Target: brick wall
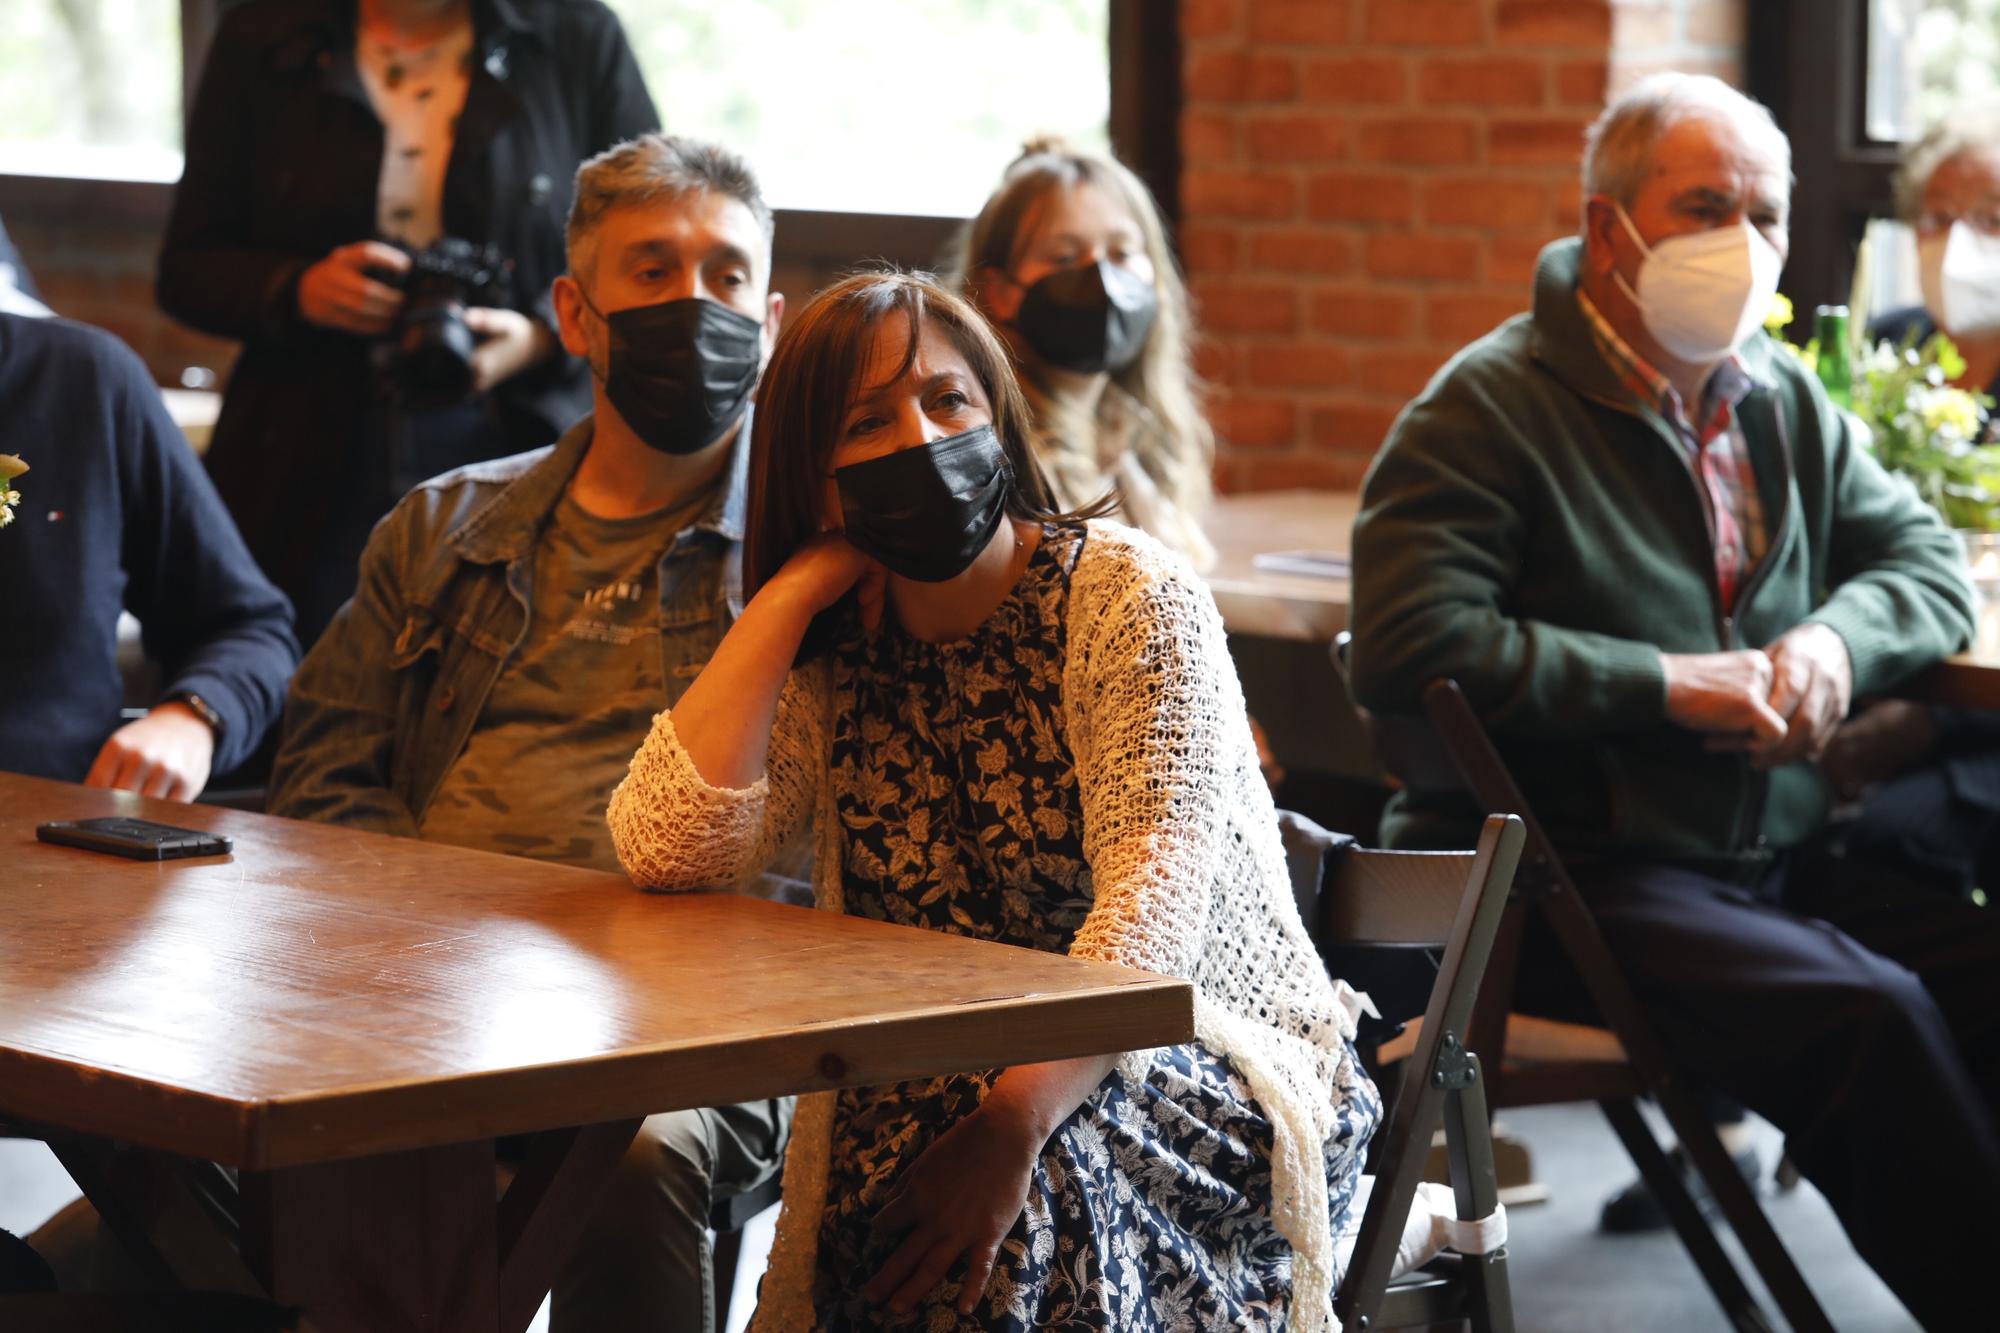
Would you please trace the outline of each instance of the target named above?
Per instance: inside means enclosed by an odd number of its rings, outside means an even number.
[[[1580,137],[1610,88],[1658,68],[1687,68],[1740,79],[1743,0],[1182,0],[1184,63],[1182,248],[1203,329],[1200,367],[1214,387],[1211,410],[1222,444],[1218,481],[1227,489],[1355,486],[1395,414],[1454,350],[1526,306],[1534,259],[1545,242],[1577,226]]]

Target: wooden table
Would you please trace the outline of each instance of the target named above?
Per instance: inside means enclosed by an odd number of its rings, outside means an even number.
[[[1207,581],[1230,633],[1327,644],[1346,626],[1350,586],[1349,579],[1275,573],[1256,568],[1255,557],[1262,553],[1302,550],[1320,551],[1346,557],[1359,496],[1352,492],[1286,491],[1218,496],[1204,526],[1219,555]]]
[[[0,773],[0,1115],[52,1129],[58,1154],[115,1228],[151,1240],[156,1270],[190,1285],[260,1293],[305,1309],[320,1331],[525,1329],[600,1185],[646,1113],[1186,1041],[1193,1031],[1187,983],[1090,962],[725,895],[646,895],[616,876],[209,807],[177,805]],[[147,864],[36,842],[36,823],[119,813],[212,830],[236,840],[230,857]],[[539,1130],[516,1181],[496,1205],[493,1138]],[[184,1169],[164,1170],[156,1153],[120,1152],[117,1142],[184,1156]],[[209,1163],[240,1170],[238,1190]]]

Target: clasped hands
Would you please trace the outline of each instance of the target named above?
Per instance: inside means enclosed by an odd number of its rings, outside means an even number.
[[[1819,761],[1847,715],[1852,700],[1853,668],[1844,640],[1828,626],[1811,621],[1793,628],[1761,650],[1662,655],[1667,687],[1667,715],[1673,723],[1706,735],[1709,750],[1745,752],[1755,767],[1768,770],[1799,760]]]

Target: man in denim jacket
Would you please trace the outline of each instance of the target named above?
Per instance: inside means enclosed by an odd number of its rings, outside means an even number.
[[[750,393],[779,325],[783,297],[769,292],[772,216],[747,165],[723,148],[654,134],[617,146],[581,167],[567,234],[570,271],[553,289],[564,348],[590,361],[595,410],[550,448],[457,470],[417,486],[378,527],[361,560],[358,588],[294,678],[270,799],[274,813],[616,871],[603,808],[656,713],[678,699],[739,611]],[[693,1330],[713,1327],[714,1294],[704,1228],[713,1198],[749,1189],[776,1172],[790,1104],[771,1101],[650,1116],[554,1287],[553,1330]]]

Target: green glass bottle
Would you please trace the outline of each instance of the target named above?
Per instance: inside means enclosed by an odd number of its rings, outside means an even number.
[[[1849,308],[1843,305],[1821,305],[1815,311],[1815,338],[1817,345],[1817,374],[1830,400],[1842,409],[1852,409],[1852,370]]]

